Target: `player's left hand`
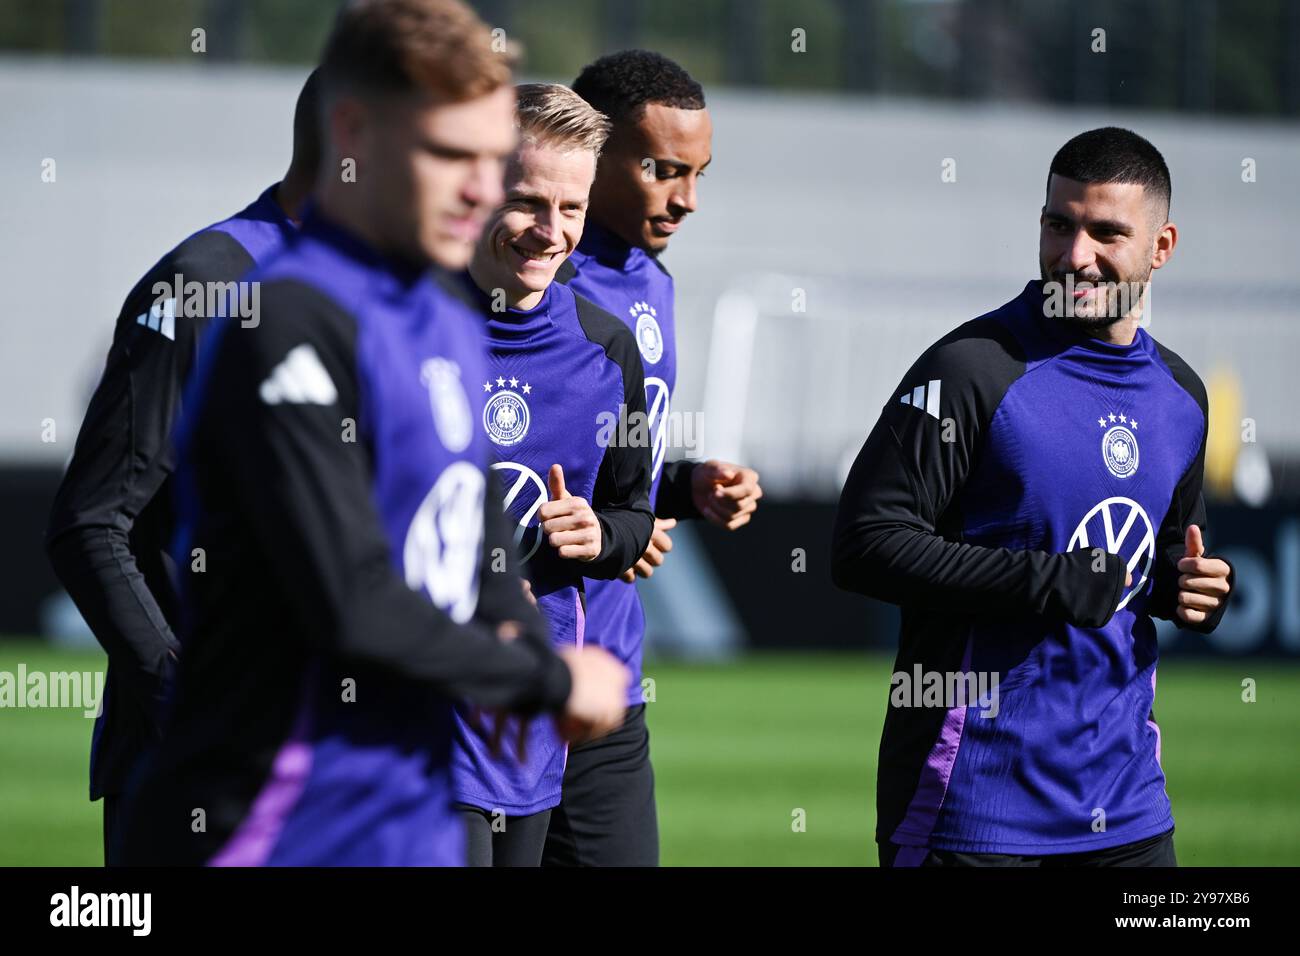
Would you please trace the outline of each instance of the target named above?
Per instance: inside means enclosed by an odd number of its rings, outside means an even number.
[[[542,530],[551,546],[557,549],[559,556],[588,562],[597,558],[601,552],[602,540],[599,522],[589,503],[583,499],[570,495],[565,488],[562,466],[553,463],[548,474],[548,484],[551,500],[543,504],[538,512]]]
[[[668,531],[676,527],[676,519],[667,519],[655,518],[651,540],[642,556],[633,567],[625,571],[620,577],[625,583],[634,583],[637,577],[648,578],[652,576],[655,568],[662,565],[666,554],[672,550],[673,545]]]
[[[709,460],[696,465],[692,472],[692,498],[697,509],[705,519],[727,530],[734,530],[748,523],[762,495],[758,473],[752,469],[718,460]]]
[[[1190,525],[1186,532],[1185,555],[1177,564],[1179,572],[1177,616],[1187,624],[1201,624],[1222,605],[1230,589],[1228,582],[1230,567],[1223,560],[1204,556],[1204,546],[1200,529],[1195,525]]]

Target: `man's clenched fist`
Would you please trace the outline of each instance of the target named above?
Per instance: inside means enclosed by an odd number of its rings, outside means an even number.
[[[691,472],[692,498],[697,509],[705,519],[728,530],[734,530],[748,523],[762,495],[758,473],[752,469],[716,460],[707,460],[696,465]]]
[[[581,743],[604,735],[621,726],[626,713],[626,697],[630,674],[626,667],[609,653],[597,647],[576,648],[571,646],[558,652],[570,669],[572,688],[563,712],[556,717],[557,728],[564,739],[571,743]]]
[[[665,555],[671,551],[673,545],[668,532],[676,527],[676,519],[666,519],[656,518],[651,539],[643,555],[634,566],[623,573],[620,579],[628,583],[634,583],[636,577],[649,578],[657,567],[663,564]]]

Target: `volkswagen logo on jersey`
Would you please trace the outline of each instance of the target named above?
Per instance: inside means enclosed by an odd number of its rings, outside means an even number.
[[[644,301],[638,301],[628,311],[635,321],[635,335],[639,349],[645,361],[650,364],[657,364],[663,356],[664,344],[655,309]]]
[[[523,439],[527,433],[530,422],[529,408],[522,394],[508,389],[496,392],[488,401],[483,411],[483,423],[490,439],[497,445],[506,446],[514,445]],[[506,385],[506,379],[498,378],[496,382],[497,386],[504,389]],[[518,380],[513,378],[508,381],[511,389],[518,387]],[[531,391],[531,385],[525,383],[522,390],[525,395]],[[489,381],[485,386],[485,391],[492,391],[492,385]]]
[[[440,357],[425,360],[420,369],[421,381],[428,388],[432,415],[440,439],[449,452],[458,453],[468,447],[472,437],[472,418],[469,403],[461,383],[459,365],[454,361]]]
[[[1116,608],[1117,611],[1124,608],[1134,595],[1141,591],[1148,579],[1155,553],[1155,533],[1149,517],[1138,503],[1126,497],[1111,497],[1093,506],[1078,524],[1069,541],[1066,551],[1098,547],[1125,558],[1129,572],[1134,574],[1134,582]],[[1140,574],[1136,569],[1141,564]]]
[[[539,525],[533,523],[539,509],[549,496],[546,484],[535,471],[525,465],[513,462],[501,462],[490,465],[492,470],[500,472],[503,483],[508,485],[503,504],[503,510],[508,514],[518,514],[513,540],[521,563],[530,559],[537,550],[541,540]],[[514,507],[518,500],[519,508]]]
[[[1110,424],[1102,439],[1102,455],[1107,468],[1116,478],[1128,478],[1137,470],[1139,459],[1139,451],[1136,437],[1137,421],[1127,419],[1123,414],[1117,415],[1113,414],[1099,417],[1098,422],[1100,427],[1105,428]]]
[[[418,508],[409,525],[403,549],[403,569],[407,585],[414,590],[425,590],[433,602],[459,624],[472,618],[477,603],[479,560],[483,534],[482,511],[486,484],[483,472],[469,462],[457,461],[443,471]]]
[[[662,379],[648,375],[645,379],[645,384],[648,424],[653,436],[652,463],[652,481],[658,477],[661,470],[666,452],[667,438],[667,425],[669,417],[670,392],[667,383]]]

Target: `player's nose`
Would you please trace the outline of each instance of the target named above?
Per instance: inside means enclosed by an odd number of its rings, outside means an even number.
[[[537,239],[549,245],[554,242],[558,233],[558,215],[554,209],[546,209],[538,212],[534,220],[532,230]]]
[[[1076,231],[1069,244],[1062,254],[1061,263],[1069,272],[1079,272],[1093,265],[1096,258],[1096,245],[1084,230],[1080,229]]]
[[[695,212],[698,205],[698,196],[696,183],[694,175],[683,179],[678,187],[670,198],[670,207],[676,216]]]
[[[505,197],[503,183],[504,164],[500,159],[484,157],[474,163],[466,183],[463,195],[466,201],[481,207],[494,208],[502,204]]]

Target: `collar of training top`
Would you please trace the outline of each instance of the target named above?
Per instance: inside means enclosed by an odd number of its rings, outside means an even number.
[[[600,261],[621,268],[625,265],[629,258],[640,252],[645,255],[644,251],[630,245],[621,238],[588,218],[585,224],[583,234],[578,246],[579,251]]]
[[[430,272],[431,264],[427,262],[414,262],[389,255],[380,251],[364,239],[342,225],[327,217],[314,202],[304,210],[301,231],[303,235],[309,235],[333,247],[346,256],[377,270],[391,275],[404,285],[409,285],[419,280]]]
[[[1150,354],[1152,349],[1150,336],[1140,326],[1136,331],[1133,342],[1128,345],[1111,343],[1098,338],[1054,315],[1053,309],[1063,307],[1048,303],[1048,292],[1044,279],[1035,279],[1027,283],[1019,298],[1021,305],[1037,326],[1047,337],[1065,347],[1080,347],[1104,356],[1123,358],[1137,357],[1138,353]]]
[[[283,210],[276,198],[276,193],[281,183],[276,182],[264,190],[258,197],[250,209],[251,218],[258,219],[271,223],[291,232],[296,232],[298,227]]]

